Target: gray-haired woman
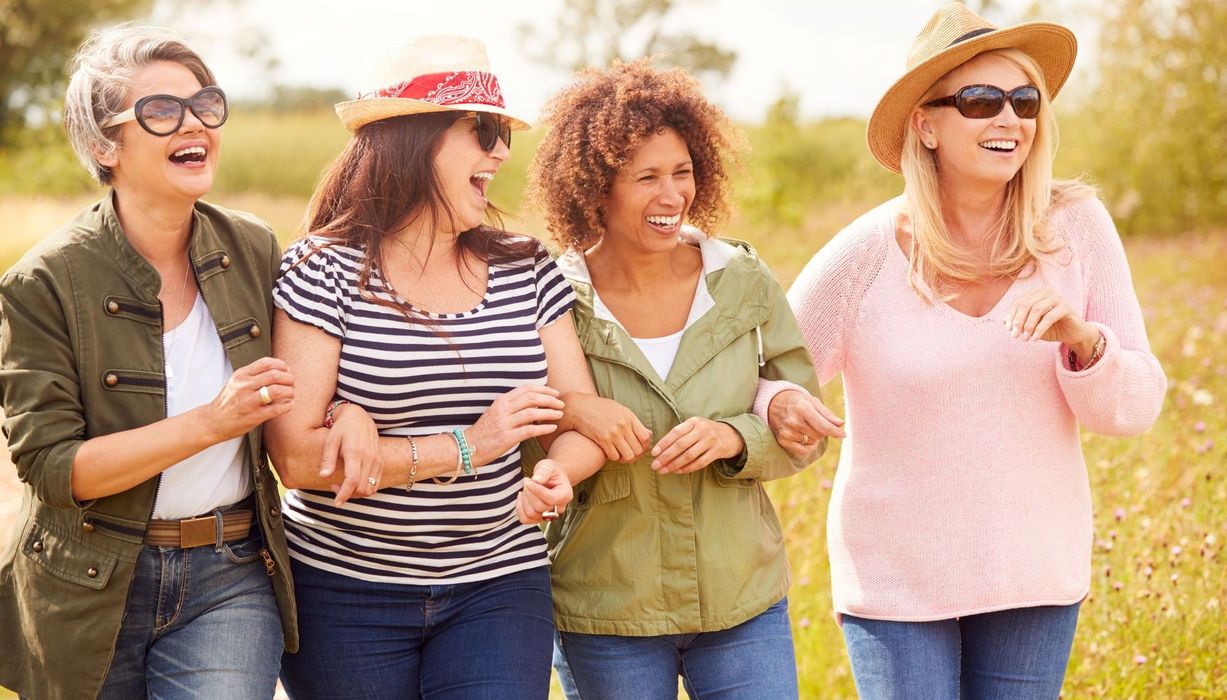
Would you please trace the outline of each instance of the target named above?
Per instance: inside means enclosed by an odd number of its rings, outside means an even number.
[[[0,395],[9,447],[24,487],[23,521],[0,567],[0,683],[28,697],[271,697],[283,648],[298,646],[277,488],[262,454],[260,425],[291,408],[294,382],[284,363],[268,356],[272,285],[280,249],[268,227],[252,217],[198,201],[211,189],[227,110],[226,97],[197,53],[161,29],[123,26],[91,38],[77,54],[65,106],[65,125],[77,154],[91,174],[112,191],[34,249],[0,279]]]

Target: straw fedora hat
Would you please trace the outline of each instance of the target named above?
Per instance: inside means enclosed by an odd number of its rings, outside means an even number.
[[[1044,77],[1050,98],[1055,96],[1065,82],[1073,66],[1077,51],[1077,42],[1072,32],[1063,26],[1045,22],[1029,22],[1006,28],[999,28],[957,2],[939,8],[914,41],[908,57],[907,70],[885,93],[877,105],[868,123],[867,138],[870,150],[879,163],[893,172],[901,173],[900,162],[905,133],[912,110],[928,90],[947,73],[979,54],[997,49],[1012,48],[1022,51],[1036,61]]]
[[[357,99],[339,103],[334,107],[342,123],[352,132],[371,122],[397,116],[443,111],[478,111],[502,115],[510,120],[513,129],[522,130],[531,128],[530,123],[507,112],[498,80],[491,71],[484,45],[479,40],[453,35],[425,35],[414,37],[388,50],[375,59],[372,70],[364,84],[364,90]]]

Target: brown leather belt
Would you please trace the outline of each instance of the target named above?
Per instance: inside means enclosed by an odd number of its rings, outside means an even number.
[[[189,548],[207,545],[231,542],[244,539],[249,535],[254,513],[248,509],[234,509],[220,513],[179,520],[153,520],[149,522],[144,539],[144,543],[151,546]],[[222,522],[222,535],[220,543],[217,538],[217,525],[219,516]]]

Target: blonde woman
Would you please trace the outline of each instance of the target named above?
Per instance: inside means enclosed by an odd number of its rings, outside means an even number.
[[[1120,239],[1106,210],[1086,185],[1051,179],[1057,131],[1049,101],[1072,69],[1077,42],[1066,28],[1040,21],[1001,30],[957,3],[939,9],[915,42],[907,72],[884,94],[868,125],[870,149],[882,165],[905,176],[905,194],[874,209],[841,232],[809,263],[788,294],[823,383],[842,373],[847,394],[847,439],[832,495],[828,531],[834,596],[859,693],[866,698],[1056,698],[1060,691],[1082,599],[1090,583],[1091,502],[1078,426],[1107,435],[1132,435],[1148,430],[1159,412],[1167,380],[1150,348]],[[810,441],[820,433],[777,398],[768,414],[783,444]]]

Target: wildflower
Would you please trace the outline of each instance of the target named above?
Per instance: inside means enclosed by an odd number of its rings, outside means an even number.
[[[1117,581],[1113,583],[1113,590],[1116,591],[1120,591],[1123,587],[1121,582]]]
[[[1204,389],[1198,389],[1193,392],[1192,400],[1194,405],[1203,406],[1207,406],[1213,404],[1213,395],[1208,391]]]
[[[832,487],[832,481],[829,479],[824,479],[821,484],[822,488],[825,490],[830,490]]]
[[[1206,428],[1205,422],[1199,420],[1194,424],[1194,428],[1195,432],[1199,433],[1203,433]]]
[[[1138,665],[1142,665],[1146,664],[1148,660],[1146,656],[1141,654],[1139,654],[1134,656],[1134,662]]]
[[[811,623],[809,617],[802,617],[798,622],[798,627],[804,629],[809,627]]]
[[[1123,520],[1126,514],[1125,508],[1117,507],[1114,511],[1114,516],[1116,521],[1119,522]]]

